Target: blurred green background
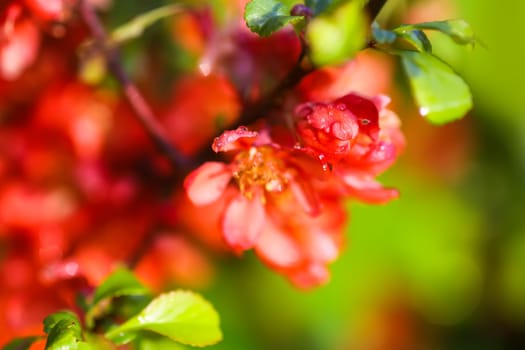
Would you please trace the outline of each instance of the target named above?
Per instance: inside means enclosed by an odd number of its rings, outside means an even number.
[[[450,62],[465,78],[472,88],[475,107],[464,120],[444,127],[429,126],[407,106],[405,115],[399,111],[407,137],[407,150],[397,165],[383,176],[384,182],[400,188],[402,198],[382,207],[348,203],[352,218],[347,230],[347,246],[339,260],[332,265],[332,280],[328,285],[309,292],[298,291],[282,278],[264,267],[257,259],[249,254],[241,261],[223,262],[210,289],[202,291],[220,311],[225,340],[212,349],[473,349],[484,350],[525,349],[525,95],[522,85],[525,80],[525,51],[523,40],[525,34],[521,22],[525,13],[525,2],[507,0],[496,2],[473,0],[438,1],[419,1],[425,18],[445,19],[444,15],[463,18],[470,22],[485,48],[479,46],[472,50],[456,47],[446,38],[435,38],[435,51]],[[386,11],[408,10],[408,1],[390,0]],[[406,83],[400,83],[398,89],[406,89]]]

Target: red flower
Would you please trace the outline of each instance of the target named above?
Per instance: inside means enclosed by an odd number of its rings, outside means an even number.
[[[228,187],[233,186],[235,190],[226,204],[222,219],[222,234],[227,244],[238,253],[254,248],[259,256],[271,267],[287,276],[292,282],[301,287],[310,287],[325,282],[329,276],[325,265],[336,257],[339,251],[341,227],[344,222],[344,214],[336,202],[327,204],[340,209],[330,213],[324,212],[320,214],[321,207],[325,205],[323,200],[317,196],[309,180],[308,172],[294,160],[293,150],[285,150],[276,145],[263,133],[259,134],[242,127],[235,130],[226,132],[215,140],[212,148],[216,151],[238,151],[230,164],[215,162],[205,163],[186,178],[185,188],[190,199],[194,204],[201,205],[212,203],[225,193]]]
[[[300,144],[296,147],[287,147],[275,144],[266,132],[256,133],[243,127],[224,133],[214,141],[212,148],[216,152],[237,151],[231,163],[213,162],[205,163],[186,178],[185,188],[189,198],[196,205],[212,204],[222,196],[228,196],[222,217],[221,225],[222,235],[229,247],[238,253],[253,248],[265,263],[275,270],[285,275],[299,287],[311,287],[325,282],[329,275],[326,265],[337,256],[342,242],[341,233],[345,220],[345,214],[340,204],[342,198],[350,196],[371,203],[384,203],[398,196],[397,190],[384,187],[374,178],[392,164],[403,147],[403,137],[399,130],[399,121],[394,113],[385,108],[390,100],[382,95],[371,99],[350,93],[329,103],[312,102],[299,105],[295,110],[295,124]]]
[[[349,94],[330,103],[312,102],[299,105],[295,110],[297,131],[306,150],[313,152],[321,160],[329,162],[337,161],[346,157],[351,154],[353,146],[358,137],[367,137],[372,141],[377,139],[379,131],[379,113],[373,101],[355,94]]]
[[[348,94],[329,103],[312,102],[299,105],[295,110],[297,132],[300,138],[302,150],[318,158],[326,170],[331,169],[335,178],[335,182],[345,194],[354,196],[364,201],[374,203],[383,203],[398,196],[397,190],[384,188],[374,178],[391,165],[404,147],[404,140],[399,128],[400,123],[396,115],[385,107],[391,101],[385,96],[380,96],[370,99],[354,94]]]

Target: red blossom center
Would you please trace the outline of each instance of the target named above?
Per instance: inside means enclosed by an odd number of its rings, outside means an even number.
[[[249,199],[253,198],[255,192],[263,189],[268,192],[281,192],[288,181],[283,175],[284,163],[275,155],[275,151],[270,147],[266,146],[261,147],[252,147],[245,151],[240,152],[236,157],[234,162],[235,168],[233,175],[237,182],[240,190],[243,195]]]

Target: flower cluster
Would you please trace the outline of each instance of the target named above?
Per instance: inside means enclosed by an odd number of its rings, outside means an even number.
[[[288,277],[295,285],[306,288],[322,284],[329,278],[328,264],[336,259],[343,245],[343,234],[346,216],[343,200],[352,197],[372,203],[383,203],[397,196],[397,192],[378,183],[375,177],[392,164],[404,145],[397,117],[385,107],[389,100],[381,95],[370,99],[347,91],[350,72],[342,75],[339,70],[317,69],[288,91],[265,118],[265,126],[250,129],[242,127],[224,133],[213,142],[213,150],[229,161],[206,162],[185,179],[185,191],[179,191],[179,169],[172,167],[154,148],[142,126],[133,120],[133,111],[113,84],[96,84],[83,76],[82,44],[91,39],[76,10],[77,0],[10,0],[0,4],[0,238],[3,252],[0,262],[0,308],[1,344],[10,334],[29,335],[41,330],[41,321],[47,314],[65,307],[73,307],[76,294],[88,294],[119,263],[128,262],[143,281],[157,290],[174,283],[188,286],[203,285],[213,278],[213,267],[191,235],[197,235],[201,242],[213,248],[226,248],[240,255],[251,248],[271,268]],[[248,108],[265,99],[295,67],[300,56],[301,42],[292,30],[282,30],[265,39],[255,36],[239,21],[222,28],[213,22],[206,10],[192,10],[171,20],[181,47],[194,42],[195,67],[190,73],[182,59],[172,71],[167,63],[160,64],[158,52],[144,50],[144,67],[134,76],[165,131],[167,141],[184,156],[197,162],[213,137],[226,128],[241,124]],[[111,3],[104,0],[87,0],[93,7]],[[169,75],[174,78],[165,85],[157,83]],[[334,98],[334,90],[346,96]]]
[[[352,93],[327,103],[309,102],[298,105],[294,110],[293,131],[297,143],[278,142],[271,138],[272,128],[266,127],[258,132],[242,127],[232,131],[227,131],[215,139],[212,147],[215,152],[234,153],[230,163],[207,162],[190,174],[185,181],[185,189],[190,200],[197,205],[205,205],[215,202],[222,196],[226,196],[220,225],[223,238],[232,250],[239,253],[253,248],[258,256],[273,269],[285,275],[297,286],[306,288],[325,283],[330,276],[326,266],[337,257],[343,242],[342,232],[345,224],[345,211],[342,205],[344,198],[354,197],[369,203],[384,203],[398,196],[397,190],[384,187],[374,178],[392,164],[403,147],[403,137],[399,130],[399,122],[396,115],[385,107],[389,101],[386,96],[378,96],[371,99]]]

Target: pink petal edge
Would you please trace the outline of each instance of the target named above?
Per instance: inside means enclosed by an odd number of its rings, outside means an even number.
[[[184,187],[189,198],[195,205],[204,205],[209,204],[217,200],[222,195],[229,183],[232,176],[231,172],[226,164],[219,162],[206,162],[187,176],[184,182]]]
[[[239,193],[236,197],[234,197],[228,205],[224,214],[222,225],[223,233],[224,238],[229,246],[238,254],[253,247],[262,231],[266,216],[265,209],[261,201],[261,197],[257,195],[251,200]]]

